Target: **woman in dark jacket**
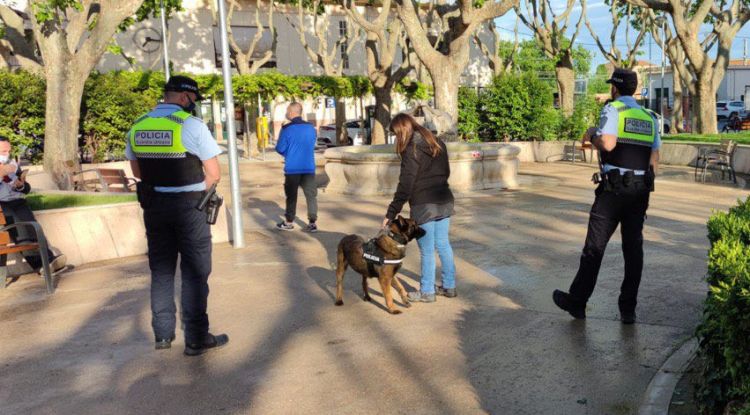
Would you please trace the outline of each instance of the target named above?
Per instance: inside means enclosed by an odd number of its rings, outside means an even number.
[[[447,150],[445,144],[434,136],[430,131],[418,124],[414,118],[405,114],[399,114],[393,118],[389,130],[396,135],[396,150],[401,158],[401,168],[398,186],[383,223],[384,227],[400,213],[405,202],[409,202],[411,216],[427,233],[417,241],[420,249],[421,261],[421,283],[420,292],[409,294],[409,300],[420,302],[434,302],[436,294],[451,297],[456,297],[455,278],[455,268],[452,249],[449,240],[450,217],[454,211],[454,198],[448,183],[450,172]],[[442,287],[435,286],[435,254],[436,248],[440,258],[442,271]]]

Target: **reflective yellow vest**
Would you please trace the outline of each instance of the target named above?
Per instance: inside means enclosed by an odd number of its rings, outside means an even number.
[[[648,111],[642,108],[632,108],[620,101],[615,101],[609,104],[618,110],[618,123],[617,144],[611,152],[602,152],[602,161],[613,166],[637,170],[648,170],[653,145],[655,140],[656,128],[654,119]]]
[[[128,137],[131,148],[137,159],[140,169],[142,181],[148,185],[171,187],[184,186],[203,182],[205,177],[201,160],[195,155],[188,152],[182,143],[182,127],[184,123],[191,115],[184,111],[178,111],[170,115],[163,117],[151,117],[147,115],[143,116],[136,121],[130,131]]]

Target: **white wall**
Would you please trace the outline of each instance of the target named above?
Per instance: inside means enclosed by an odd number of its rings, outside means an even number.
[[[722,82],[717,92],[718,100],[741,100],[745,93],[746,86],[750,86],[750,67],[746,68],[742,67],[743,68],[730,68]]]

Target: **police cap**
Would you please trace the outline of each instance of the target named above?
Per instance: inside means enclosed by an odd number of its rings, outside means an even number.
[[[198,101],[203,100],[203,96],[200,94],[197,82],[190,77],[177,75],[171,77],[165,85],[164,89],[165,91],[184,92],[191,92],[195,94]]]
[[[631,70],[626,69],[622,68],[616,68],[613,73],[611,77],[605,82],[615,86],[621,91],[634,91],[637,89],[638,83],[637,73]]]

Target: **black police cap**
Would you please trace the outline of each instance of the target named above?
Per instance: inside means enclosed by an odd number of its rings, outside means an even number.
[[[190,92],[195,93],[198,101],[203,100],[203,96],[200,94],[197,82],[190,77],[177,75],[171,77],[165,85],[164,89],[165,91],[182,92]]]
[[[631,70],[620,68],[616,68],[611,77],[605,82],[611,84],[612,84],[622,90],[622,88],[635,90],[638,86],[638,82],[637,73]]]

